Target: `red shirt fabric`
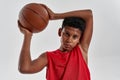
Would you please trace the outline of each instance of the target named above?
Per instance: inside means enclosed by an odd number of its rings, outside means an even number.
[[[84,60],[80,49],[79,46],[76,46],[72,51],[65,53],[66,52],[62,52],[58,49],[54,51],[48,52],[47,53],[48,64],[47,67],[46,79],[49,80],[90,80],[90,73],[87,65]]]

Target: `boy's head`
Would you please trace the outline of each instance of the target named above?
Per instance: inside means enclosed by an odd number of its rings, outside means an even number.
[[[59,29],[59,36],[61,36],[61,45],[60,49],[63,51],[70,51],[78,44],[79,44],[81,37],[86,25],[85,26],[85,22],[82,18],[74,17],[68,17],[64,19],[62,26],[63,27]]]
[[[74,28],[78,28],[82,33],[84,30],[86,25],[84,24],[86,24],[84,19],[83,19],[79,17],[66,17],[63,22],[62,27],[63,28],[67,26],[73,27]]]

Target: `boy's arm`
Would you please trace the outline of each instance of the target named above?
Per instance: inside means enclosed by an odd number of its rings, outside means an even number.
[[[38,58],[32,61],[31,59],[30,52],[30,47],[32,35],[32,33],[27,30],[23,28],[22,27],[22,26],[19,22],[18,20],[18,25],[20,29],[20,30],[24,35],[24,39],[23,44],[20,55],[19,60],[19,67],[18,68],[21,73],[34,73],[39,71],[43,69],[47,64],[47,62],[46,53],[43,54]]]
[[[80,41],[80,45],[85,53],[88,53],[88,49],[91,41],[93,30],[93,18],[92,11],[91,10],[84,12],[86,13],[85,16],[87,16],[82,18],[86,21],[86,27],[83,33],[82,37]]]

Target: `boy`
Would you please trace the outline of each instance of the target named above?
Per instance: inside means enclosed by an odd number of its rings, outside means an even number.
[[[46,7],[47,11],[48,10],[50,18],[50,20],[60,19],[64,19],[62,26],[58,31],[58,34],[61,38],[61,43],[60,48],[54,51],[49,52],[49,51],[42,53],[37,59],[33,60],[31,60],[30,51],[30,46],[32,35],[33,34],[29,31],[21,27],[23,25],[21,25],[18,20],[18,23],[20,30],[24,35],[24,39],[23,44],[20,55],[19,64],[19,71],[22,73],[35,73],[40,71],[45,67],[47,67],[47,71],[46,78],[48,80],[90,80],[90,75],[89,70],[87,65],[88,61],[88,50],[90,43],[92,35],[93,27],[93,22],[92,11],[90,10],[79,10],[62,13],[56,13],[52,12],[49,8]]]

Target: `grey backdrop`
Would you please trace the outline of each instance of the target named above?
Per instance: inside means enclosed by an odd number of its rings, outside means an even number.
[[[19,73],[18,68],[18,63],[19,55],[22,44],[23,39],[23,35],[20,32],[17,26],[17,21],[19,12],[22,7],[26,4],[32,2],[37,2],[45,4],[55,12],[59,13],[69,11],[81,9],[91,9],[93,10],[94,20],[94,29],[93,36],[89,51],[89,68],[91,72],[91,74],[92,80],[119,80],[120,78],[120,27],[120,15],[119,17],[120,11],[120,1],[118,0],[1,0],[0,3],[0,54],[0,80],[45,80],[46,74],[46,68],[41,72],[34,74],[23,74]],[[61,26],[61,21],[63,20],[57,20],[55,21],[50,21],[47,28],[44,31],[40,33],[34,34],[32,41],[31,51],[32,59],[36,58],[43,52],[47,50],[53,50],[59,47],[60,41],[59,43],[59,38],[57,35],[57,31],[60,26]],[[51,38],[47,37],[51,35]]]

